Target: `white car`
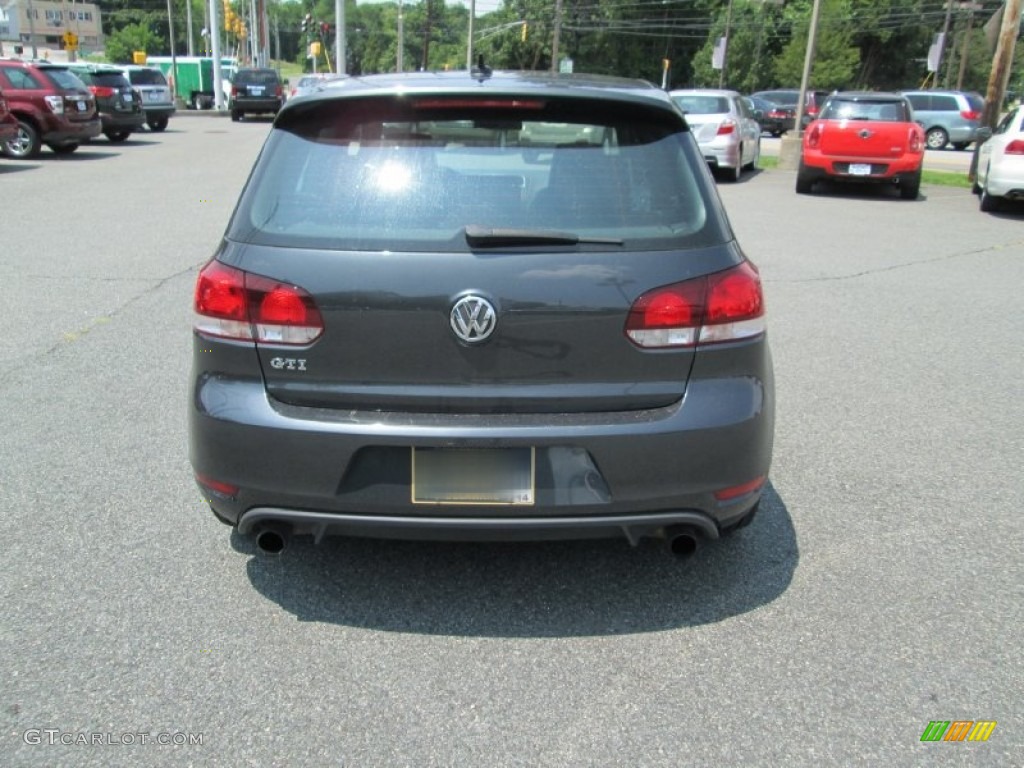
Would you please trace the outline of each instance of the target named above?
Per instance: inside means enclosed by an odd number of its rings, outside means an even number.
[[[754,169],[760,156],[760,144],[761,128],[754,116],[755,109],[749,99],[735,91],[710,89],[671,90],[670,96],[683,112],[705,158],[712,170],[730,181],[738,181],[744,168]]]
[[[1024,109],[1018,106],[1007,114],[997,126],[991,138],[984,142],[978,150],[977,175],[973,190],[980,195],[980,207],[983,212],[997,211],[1004,199],[1015,200],[1024,199],[1024,123]]]

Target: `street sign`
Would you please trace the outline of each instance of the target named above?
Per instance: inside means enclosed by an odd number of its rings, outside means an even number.
[[[78,37],[75,33],[68,31],[63,34],[64,49],[69,51],[78,49]]]

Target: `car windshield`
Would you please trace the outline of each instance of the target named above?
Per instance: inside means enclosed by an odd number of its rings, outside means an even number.
[[[886,100],[854,100],[838,98],[833,98],[827,104],[821,115],[822,119],[845,120],[861,120],[891,122],[905,122],[909,119],[906,113],[906,109],[902,101]]]
[[[167,82],[163,75],[160,71],[152,69],[141,69],[139,70],[133,70],[129,73],[131,82],[135,85],[153,85],[166,86]]]
[[[702,95],[681,95],[672,97],[686,114],[721,114],[730,112],[728,99],[720,96]]]
[[[759,97],[771,102],[775,105],[788,106],[795,106],[799,99],[799,93],[786,91],[773,91],[759,94]]]
[[[467,250],[472,243],[538,245],[552,241],[554,233],[627,244],[634,250],[688,247],[722,241],[726,234],[708,222],[706,192],[693,169],[703,163],[693,143],[684,140],[680,123],[664,112],[595,102],[592,109],[582,107],[577,98],[562,105],[508,99],[502,103],[436,100],[362,98],[317,102],[281,114],[233,219],[228,236],[248,242],[330,248],[341,242],[353,250]]]

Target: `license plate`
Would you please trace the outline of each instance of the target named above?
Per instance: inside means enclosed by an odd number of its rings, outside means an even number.
[[[851,175],[864,176],[870,175],[872,167],[870,164],[850,164],[849,168],[849,172]]]
[[[250,94],[254,96],[262,96],[264,92],[264,87],[250,87]]]
[[[87,110],[87,105],[85,101],[78,101],[77,103],[77,107],[80,112],[88,111]]]
[[[148,93],[148,99],[151,101],[159,101],[161,96],[160,92],[153,91]]]
[[[129,103],[133,101],[133,97],[131,93],[123,93],[122,97],[125,102],[129,102]]]
[[[535,448],[501,449],[452,449],[412,448],[412,504],[530,505],[535,503]]]

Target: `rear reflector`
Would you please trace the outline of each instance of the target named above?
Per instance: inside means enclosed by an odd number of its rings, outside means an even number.
[[[657,348],[688,347],[700,344],[720,343],[756,337],[765,331],[763,294],[757,269],[749,262],[745,261],[735,267],[722,272],[666,286],[641,295],[630,308],[625,327],[626,336],[636,345],[646,349]]]
[[[726,488],[713,492],[717,501],[728,501],[751,493],[759,489],[765,483],[765,476],[760,476],[750,481],[739,485]]]
[[[249,273],[213,260],[200,271],[195,287],[194,306],[196,316],[194,327],[198,332],[217,337],[272,344],[293,345],[306,345],[318,338],[323,331],[322,317],[311,296],[303,288]]]
[[[216,480],[200,473],[195,473],[195,477],[198,483],[203,487],[213,492],[217,495],[227,498],[234,498],[240,490],[239,486],[232,484]]]

